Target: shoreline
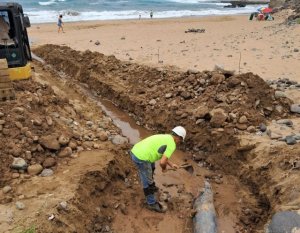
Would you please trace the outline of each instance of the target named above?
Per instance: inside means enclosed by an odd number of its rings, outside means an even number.
[[[96,20],[85,20],[79,21],[81,20],[72,21],[68,21],[64,22],[64,24],[68,24],[87,23],[91,23],[110,22],[120,22],[120,24],[123,20],[124,22],[137,21],[160,21],[177,20],[175,19],[182,20],[196,19],[211,18],[215,18],[227,16],[242,16],[249,15],[249,13],[240,13],[238,14],[227,14],[213,15],[193,16],[171,17],[161,18],[143,18],[139,19],[139,18],[134,19],[128,18],[130,19],[106,19],[100,20],[102,19]],[[35,23],[31,23],[31,26],[48,25],[56,24],[56,21],[52,21],[54,22],[47,22]]]
[[[150,19],[105,20],[70,22],[65,22],[64,28],[66,33],[58,35],[56,23],[33,24],[28,30],[32,48],[44,44],[55,44],[68,46],[76,50],[83,51],[88,50],[114,56],[121,60],[157,67],[174,66],[182,70],[195,69],[200,70],[212,70],[215,65],[220,65],[229,70],[239,70],[243,73],[250,72],[257,74],[266,80],[270,79],[289,78],[296,81],[300,81],[300,69],[298,65],[300,60],[300,52],[293,52],[300,49],[300,26],[296,25],[288,27],[282,24],[288,12],[284,12],[275,15],[275,21],[249,21],[249,14],[215,16]],[[184,33],[189,29],[205,29],[205,33]],[[242,57],[240,67],[238,61],[241,53]]]

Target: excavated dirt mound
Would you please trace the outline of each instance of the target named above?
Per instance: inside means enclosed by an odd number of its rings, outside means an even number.
[[[234,135],[239,130],[253,132],[258,125],[268,120],[285,117],[289,114],[289,106],[291,102],[288,98],[275,99],[274,94],[275,90],[271,88],[259,77],[250,73],[238,75],[234,75],[230,72],[222,71],[211,71],[199,72],[191,70],[184,72],[179,72],[168,69],[157,69],[119,61],[113,56],[107,57],[99,53],[85,52],[78,52],[66,47],[61,47],[53,45],[45,45],[34,51],[56,69],[65,73],[70,77],[87,84],[91,90],[111,100],[121,108],[134,114],[139,122],[149,128],[153,128],[162,132],[169,130],[175,125],[182,125],[186,127],[189,133],[185,145],[188,150],[200,151],[200,155],[208,153],[223,156],[213,162],[216,168],[233,170],[227,165],[235,161],[234,158],[238,143]]]
[[[280,196],[271,194],[277,189],[275,183],[278,179],[273,176],[273,170],[261,168],[269,158],[269,154],[254,167],[256,159],[252,152],[256,145],[246,144],[241,145],[237,135],[255,133],[261,123],[265,123],[273,119],[280,119],[290,116],[289,108],[292,101],[284,97],[275,98],[275,91],[259,77],[251,73],[236,75],[232,72],[219,69],[201,72],[190,70],[181,73],[173,68],[158,69],[120,61],[113,56],[105,56],[99,53],[87,51],[83,52],[75,51],[69,48],[52,45],[45,45],[35,50],[36,54],[41,57],[66,79],[77,80],[89,88],[91,92],[109,99],[121,108],[133,114],[138,123],[148,128],[154,129],[160,132],[166,132],[176,125],[182,125],[187,128],[188,134],[185,145],[185,149],[190,150],[197,161],[205,160],[214,170],[221,170],[226,173],[236,175],[241,181],[247,185],[257,199],[257,203],[245,210],[240,219],[249,232],[255,232],[263,227],[273,210],[277,208],[276,200]],[[283,159],[279,159],[275,164],[281,164]],[[270,188],[260,188],[263,183]],[[290,156],[295,157],[296,153]]]

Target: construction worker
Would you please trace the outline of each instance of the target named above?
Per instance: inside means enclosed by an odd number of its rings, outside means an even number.
[[[155,185],[153,175],[155,168],[155,162],[160,160],[159,164],[163,172],[167,172],[167,166],[177,169],[178,167],[177,165],[169,161],[170,158],[179,143],[183,142],[186,136],[186,130],[181,126],[176,126],[171,132],[171,134],[159,134],[151,136],[146,138],[134,145],[130,152],[131,157],[133,161],[138,169],[139,175],[143,186],[144,194],[146,198],[147,204],[148,209],[162,213],[166,211],[160,203],[156,201],[154,194],[158,189]]]

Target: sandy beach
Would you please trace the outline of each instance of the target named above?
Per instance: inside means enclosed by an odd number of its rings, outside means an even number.
[[[275,21],[249,21],[249,15],[231,16],[224,16],[197,18],[155,19],[112,21],[90,21],[71,23],[65,23],[64,28],[66,32],[58,34],[56,24],[33,24],[29,30],[29,35],[32,42],[32,47],[48,43],[69,46],[74,49],[82,51],[87,50],[96,51],[108,55],[114,55],[119,59],[155,66],[176,66],[183,70],[192,69],[201,70],[212,70],[215,65],[220,65],[229,70],[234,70],[241,73],[250,72],[257,74],[266,80],[282,78],[287,78],[300,81],[300,70],[299,66],[300,54],[300,29],[298,25],[287,26],[282,24],[286,12],[275,15]],[[190,29],[206,29],[201,33],[184,33]],[[94,44],[98,41],[99,45]]]

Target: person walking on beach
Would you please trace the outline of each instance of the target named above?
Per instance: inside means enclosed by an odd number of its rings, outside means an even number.
[[[170,162],[169,160],[171,156],[176,149],[176,145],[184,141],[186,136],[186,132],[185,128],[181,126],[177,126],[172,130],[170,134],[159,134],[148,137],[139,142],[134,145],[130,152],[131,158],[136,166],[138,170],[147,204],[147,208],[150,210],[162,213],[166,211],[166,210],[156,199],[154,195],[158,190],[155,184],[154,180],[153,175],[155,168],[155,162],[160,160],[159,164],[163,172],[167,172],[167,165],[174,169],[179,167],[175,164]]]
[[[151,9],[150,13],[150,17],[152,20],[153,16],[153,11]]]
[[[58,18],[57,24],[58,26],[58,34],[61,30],[64,34],[63,24],[62,19],[63,16],[60,14]]]

